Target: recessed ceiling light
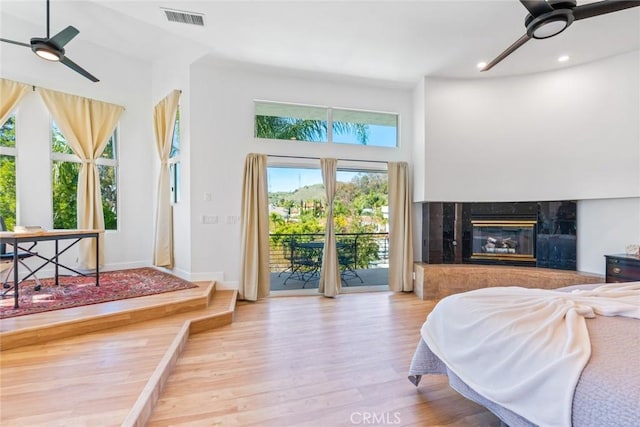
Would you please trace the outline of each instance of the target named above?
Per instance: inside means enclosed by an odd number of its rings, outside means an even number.
[[[487,63],[485,62],[481,62],[477,63],[476,67],[480,69],[482,69],[486,67]]]
[[[571,58],[567,55],[563,55],[559,57],[558,56],[558,61],[561,62],[565,62],[569,60]]]

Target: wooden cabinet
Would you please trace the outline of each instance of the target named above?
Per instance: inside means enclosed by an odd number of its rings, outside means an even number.
[[[617,254],[615,255],[605,255],[606,263],[606,282],[608,283],[640,281],[640,256],[621,254]]]

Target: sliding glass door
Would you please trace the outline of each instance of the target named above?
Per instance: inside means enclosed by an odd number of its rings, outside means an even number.
[[[271,290],[275,291],[317,288],[321,265],[326,217],[325,212],[326,201],[320,168],[281,167],[268,167]],[[370,286],[388,286],[388,188],[386,171],[339,169],[337,173],[337,186],[334,207],[334,219],[337,249],[343,291]]]

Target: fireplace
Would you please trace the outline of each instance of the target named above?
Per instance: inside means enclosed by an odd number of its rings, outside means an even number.
[[[577,210],[575,201],[536,201],[532,202],[428,202],[423,204],[422,233],[422,261],[431,264],[492,264],[518,266],[528,266],[569,270],[576,270],[577,236]]]
[[[472,220],[472,247],[471,260],[482,260],[531,262],[536,263],[535,250],[536,227],[537,221],[533,220],[521,220],[498,219],[494,220]]]

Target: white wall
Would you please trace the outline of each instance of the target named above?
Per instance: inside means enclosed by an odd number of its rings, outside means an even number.
[[[425,165],[424,192],[415,196],[418,201],[513,201],[578,200],[578,270],[604,274],[604,253],[623,253],[625,246],[640,240],[640,50],[597,62],[552,72],[498,79],[459,80],[426,78],[424,84],[425,148],[423,161]]]
[[[237,286],[240,269],[240,210],[242,177],[245,158],[248,153],[255,152],[273,154],[389,161],[410,161],[412,140],[412,99],[410,89],[388,87],[360,80],[345,81],[329,77],[237,65],[206,58],[193,64],[191,72],[191,170],[192,274],[202,277],[216,278],[229,286]],[[394,112],[401,115],[400,148],[395,150],[389,148],[256,140],[253,136],[254,122],[253,103],[254,99]],[[206,225],[201,223],[202,215],[218,216],[218,224]],[[212,193],[213,201],[203,201],[204,192]]]
[[[604,274],[605,270],[604,254],[618,254],[625,253],[626,246],[630,244],[640,244],[640,198],[624,198],[620,199],[604,199],[579,201],[577,207],[578,224],[577,241],[578,262],[577,269],[581,271]]]
[[[551,72],[510,78],[467,80],[425,79],[426,150],[425,154],[426,174],[423,201],[494,201],[592,199],[640,196],[640,51],[602,61]]]
[[[95,58],[96,47],[74,40],[72,58],[100,79],[100,83],[93,83],[64,66],[39,59],[29,49],[2,44],[0,77],[23,82],[29,84],[121,105],[126,109],[119,122],[119,144],[118,151],[119,165],[118,186],[119,229],[105,234],[105,270],[149,265],[151,257],[152,187],[151,158],[148,154],[153,152],[153,130],[151,124],[151,65],[113,52],[102,50],[96,61],[86,62],[81,58]],[[37,224],[51,228],[52,220],[50,146],[50,116],[36,92],[30,92],[18,108],[16,113],[17,151],[18,222],[22,224]],[[77,253],[74,249],[65,254],[65,261],[73,265]],[[52,244],[43,242],[37,246],[40,252],[51,253]],[[43,277],[51,273],[51,269],[43,270]]]

